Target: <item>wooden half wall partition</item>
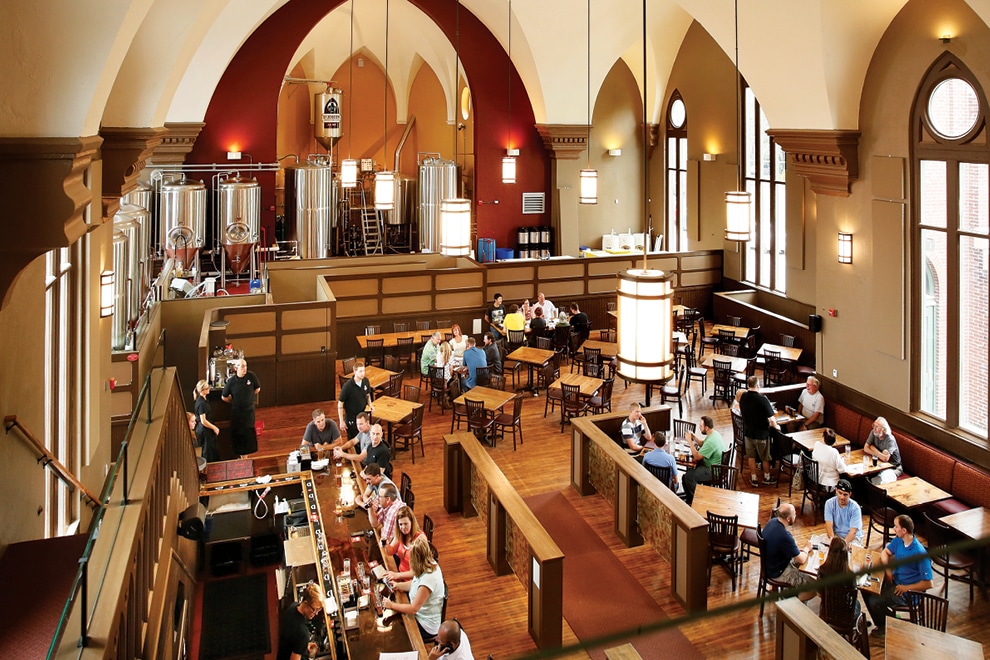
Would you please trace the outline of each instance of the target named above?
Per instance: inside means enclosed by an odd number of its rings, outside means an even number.
[[[572,445],[571,486],[583,496],[598,492],[613,506],[615,514],[615,533],[629,548],[647,541],[670,566],[672,596],[690,612],[707,611],[707,590],[708,524],[706,519],[696,512],[625,451],[615,439],[619,437],[622,421],[628,413],[610,413],[601,415],[572,419]],[[667,405],[642,410],[651,428],[658,431],[670,428],[670,409]]]
[[[777,602],[775,649],[775,660],[816,660],[822,656],[836,660],[861,660],[862,656],[859,651],[835,631],[798,598],[792,597]]]
[[[559,648],[562,643],[563,554],[559,548],[475,436],[469,432],[457,432],[444,436],[443,496],[445,509],[450,513],[461,512],[466,517],[481,516],[488,530],[486,550],[488,560],[497,576],[514,572],[526,589],[528,596],[528,630],[539,648]]]

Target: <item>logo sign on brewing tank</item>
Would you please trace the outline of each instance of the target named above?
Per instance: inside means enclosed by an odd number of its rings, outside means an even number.
[[[330,130],[339,130],[341,125],[341,120],[339,104],[336,97],[330,97],[325,104],[323,111],[322,119],[325,129]]]

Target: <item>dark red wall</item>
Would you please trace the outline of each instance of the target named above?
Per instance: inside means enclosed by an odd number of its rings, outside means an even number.
[[[456,0],[410,0],[438,25],[453,43],[459,12],[460,56],[471,89],[475,130],[475,202],[479,237],[494,238],[499,247],[515,247],[518,227],[549,224],[549,215],[521,215],[521,192],[546,192],[548,208],[550,201],[550,159],[535,128],[534,113],[516,69],[511,69],[511,140],[520,150],[517,166],[517,184],[501,184],[501,160],[506,150],[507,54],[496,38],[462,5],[458,13]],[[205,124],[187,163],[226,163],[226,152],[234,143],[257,162],[275,161],[278,94],[292,55],[309,30],[343,0],[292,0],[267,19],[247,40],[234,57],[217,86],[206,113]],[[258,177],[264,191],[262,221],[270,244],[274,225],[274,175],[262,172]]]

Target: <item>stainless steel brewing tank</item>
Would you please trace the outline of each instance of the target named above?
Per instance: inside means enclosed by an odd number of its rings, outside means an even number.
[[[290,232],[290,237],[297,241],[298,253],[303,259],[326,258],[328,254],[330,219],[334,200],[332,174],[329,159],[322,157],[311,157],[308,162],[291,165],[285,168],[285,206],[286,222]]]
[[[228,265],[234,274],[240,274],[250,265],[252,249],[258,241],[260,230],[260,218],[261,188],[257,180],[252,177],[242,177],[238,174],[232,177],[223,179],[217,184],[219,236],[227,257]]]
[[[121,204],[132,204],[151,211],[152,195],[153,189],[149,186],[139,182],[133,189],[121,198]]]
[[[330,87],[326,91],[314,95],[314,134],[317,142],[329,151],[335,145],[342,135],[341,109],[342,105],[342,90]]]
[[[128,292],[128,279],[125,274],[128,268],[129,258],[130,239],[123,231],[115,230],[113,236],[113,256],[114,280],[113,303],[112,335],[111,340],[113,350],[121,350],[125,347],[128,325],[128,316],[129,299]],[[115,228],[117,224],[115,219]]]
[[[150,285],[151,255],[150,235],[151,231],[151,214],[148,208],[122,202],[114,219],[116,229],[125,229],[119,224],[127,221],[137,224],[137,232],[125,230],[129,241],[130,261],[132,265],[129,271],[129,276],[133,281],[132,289],[130,295],[130,320],[135,321],[140,314],[140,307]]]
[[[454,162],[436,158],[427,158],[422,161],[419,168],[419,189],[420,229],[419,234],[422,251],[440,252],[441,230],[440,206],[443,199],[457,198],[458,169]]]
[[[204,245],[205,233],[206,188],[202,181],[183,180],[163,182],[161,186],[160,240],[166,255],[180,261],[187,267],[191,265],[198,250]]]
[[[115,287],[118,282],[126,286],[129,281],[130,286],[126,288],[128,293],[127,312],[126,321],[136,321],[139,314],[142,292],[141,280],[142,274],[142,266],[139,241],[142,227],[140,218],[148,212],[132,205],[123,205],[114,218],[114,231],[123,233],[128,243],[127,260],[122,270],[115,265]]]

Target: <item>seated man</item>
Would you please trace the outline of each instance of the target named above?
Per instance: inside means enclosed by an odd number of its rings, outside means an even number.
[[[312,419],[308,424],[304,432],[302,444],[306,446],[314,446],[320,450],[332,449],[332,447],[340,444],[341,433],[336,423],[332,420],[327,420],[323,410],[317,407],[312,414]]]
[[[650,465],[656,467],[668,467],[670,471],[670,483],[665,485],[676,491],[679,476],[675,457],[666,451],[666,435],[662,432],[653,437],[656,448],[646,453],[643,457],[643,465],[646,466]]]
[[[690,448],[695,466],[685,471],[684,484],[687,504],[691,504],[698,482],[709,482],[712,477],[711,466],[721,462],[723,452],[726,451],[725,443],[720,433],[714,429],[713,419],[709,416],[702,416],[700,422],[701,436],[692,432],[688,433],[686,440]]]
[[[359,453],[348,453],[339,449],[335,451],[335,457],[361,462],[362,466],[366,467],[372,463],[377,463],[382,471],[387,475],[392,471],[390,463],[390,451],[388,445],[383,442],[383,430],[379,424],[375,424],[370,427],[369,432],[370,443],[362,448]]]
[[[546,299],[544,294],[541,292],[538,294],[536,306],[540,307],[543,311],[543,315],[545,319],[551,319],[557,316],[558,312],[557,308],[550,300]]]
[[[465,660],[474,658],[468,638],[457,619],[442,621],[440,626],[434,646],[429,652],[428,660],[444,659],[449,660]]]
[[[404,505],[399,496],[397,487],[393,483],[381,486],[378,493],[379,497],[377,506],[372,506],[369,510],[369,515],[372,525],[380,528],[380,538],[383,543],[390,543],[394,534],[396,517],[400,508]]]
[[[835,447],[836,437],[834,430],[826,428],[823,433],[823,441],[816,441],[812,451],[812,458],[819,463],[818,482],[823,486],[833,489],[839,481],[840,477],[847,469],[843,457]]]
[[[505,308],[502,303],[502,297],[501,293],[495,293],[493,299],[493,303],[487,310],[484,318],[490,325],[490,332],[495,340],[504,338],[505,334],[505,330],[503,324],[506,312]]]
[[[821,427],[824,421],[824,413],[825,401],[823,396],[819,390],[819,380],[813,376],[809,376],[806,382],[806,389],[802,391],[798,399],[798,410],[800,414],[806,418],[805,422],[800,426],[800,430],[814,429]]]
[[[509,313],[504,318],[503,324],[506,331],[510,330],[515,331],[524,331],[526,319],[522,313],[520,313],[518,305],[512,304],[509,309]]]
[[[647,443],[653,441],[653,435],[646,420],[642,415],[640,406],[637,402],[630,405],[630,412],[627,418],[623,421],[621,429],[621,435],[624,443],[627,449],[639,455],[645,452]],[[646,442],[642,442],[645,436]]]
[[[491,374],[502,374],[503,370],[502,365],[502,357],[501,352],[494,336],[490,333],[486,333],[483,338],[484,344],[484,351]]]
[[[337,457],[347,450],[358,446],[362,452],[371,444],[370,432],[371,428],[370,415],[366,410],[358,413],[355,419],[356,429],[356,435],[352,438],[344,442],[339,446],[334,448],[334,457]]]
[[[390,484],[394,487],[394,483],[386,476],[382,472],[381,468],[377,462],[372,462],[362,470],[361,475],[367,482],[367,486],[364,491],[356,497],[355,502],[359,505],[367,508],[368,505],[377,504],[380,488],[386,484]]]
[[[852,487],[849,481],[841,478],[836,485],[835,496],[827,500],[824,508],[825,528],[829,537],[837,536],[841,537],[849,544],[855,542],[862,546],[863,536],[863,524],[861,506],[851,498]]]
[[[477,367],[487,367],[488,365],[486,352],[478,348],[474,337],[468,337],[467,342],[468,348],[465,350],[462,365],[468,369],[468,375],[461,378],[461,383],[462,391],[467,391],[475,387],[477,383]]]
[[[811,575],[801,572],[798,567],[806,562],[812,546],[810,539],[802,549],[798,549],[794,539],[786,527],[794,524],[796,513],[793,505],[785,502],[780,507],[776,517],[771,519],[763,530],[763,536],[766,542],[767,557],[761,557],[761,561],[766,561],[766,573],[768,577],[795,587],[815,581]],[[809,601],[818,594],[814,591],[805,591],[798,595],[801,601]]]
[[[899,561],[917,556],[917,561],[907,563],[887,572],[879,595],[864,591],[863,596],[876,629],[873,634],[879,637],[885,636],[886,617],[893,613],[893,607],[907,605],[905,594],[909,591],[926,591],[933,587],[931,562],[924,547],[914,535],[914,522],[908,515],[900,515],[895,518],[894,529],[895,536],[884,549],[880,559],[885,566],[893,560]]]
[[[442,341],[442,334],[437,330],[426,343],[423,348],[420,361],[421,373],[425,376],[429,374],[429,367],[436,366],[436,360],[440,345]]]
[[[866,455],[875,456],[881,461],[890,463],[892,468],[885,470],[870,480],[875,484],[890,483],[896,480],[903,472],[898,446],[888,423],[884,417],[877,417],[863,450]]]
[[[577,332],[582,342],[587,340],[590,335],[591,324],[588,315],[580,310],[579,305],[575,302],[570,304],[570,311],[571,315],[569,321],[573,331]]]

